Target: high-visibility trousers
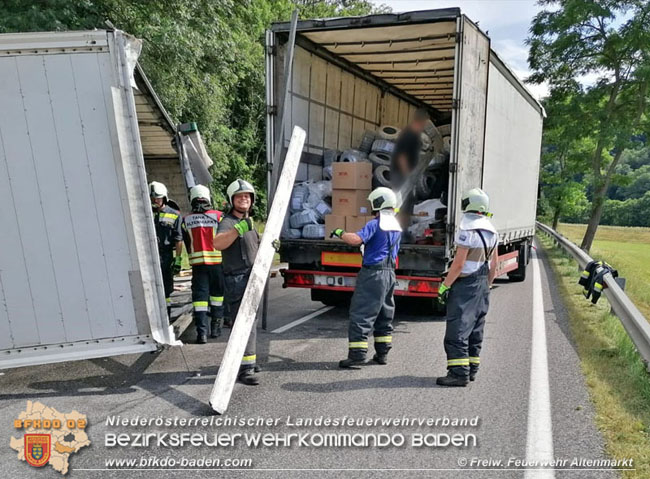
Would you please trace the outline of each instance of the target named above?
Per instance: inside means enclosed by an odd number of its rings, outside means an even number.
[[[348,345],[348,358],[356,360],[365,360],[368,349],[368,338],[371,331],[373,331],[375,351],[379,354],[387,354],[392,346],[392,324],[395,309],[394,292],[396,280],[394,266],[386,261],[381,264],[362,267],[357,276],[355,290],[352,298],[349,312]]]
[[[486,262],[480,270],[468,276],[457,279],[450,290],[447,302],[446,330],[444,340],[444,345],[447,358],[447,369],[453,376],[466,377],[470,374],[470,369],[475,372],[479,368],[485,321],[489,306],[489,292],[488,277],[489,267]]]
[[[203,264],[192,266],[192,298],[195,324],[196,323],[197,336],[207,336],[208,332],[208,315],[213,319],[222,319],[224,315],[224,284],[223,269],[221,264],[217,264],[207,265]]]
[[[233,325],[238,314],[243,296],[249,279],[250,271],[240,274],[228,274],[224,275],[226,307],[226,316]],[[256,346],[257,326],[262,308],[258,308],[255,316],[255,320],[246,346],[240,369],[240,371],[255,367],[257,358],[256,355]]]

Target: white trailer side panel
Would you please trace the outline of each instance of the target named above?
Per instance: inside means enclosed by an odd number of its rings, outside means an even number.
[[[524,92],[523,88],[493,54],[490,64],[485,151],[482,187],[490,196],[493,221],[503,240],[508,241],[534,234],[543,116],[541,108]]]
[[[458,20],[458,26],[462,41],[459,45],[459,50],[456,60],[455,97],[459,102],[459,107],[453,112],[452,133],[453,144],[450,161],[450,185],[449,198],[455,199],[450,204],[449,221],[453,221],[457,228],[462,212],[460,206],[462,196],[467,190],[481,186],[484,144],[489,60],[490,56],[490,41],[476,26],[463,15]],[[448,238],[448,244],[452,245],[452,238]]]
[[[126,61],[118,32],[85,32],[58,34],[24,34],[0,36],[0,200],[2,204],[0,240],[4,253],[0,255],[0,368],[156,350],[155,340],[169,342],[157,253],[145,258],[144,250],[155,250],[151,212],[147,199],[142,155],[125,145],[139,143],[137,129],[125,123],[124,109],[133,100],[130,83],[120,74]],[[68,49],[75,43],[77,52],[57,49],[63,38]],[[16,44],[26,45],[27,54],[13,48]]]

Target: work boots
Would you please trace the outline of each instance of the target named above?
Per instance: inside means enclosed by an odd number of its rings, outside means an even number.
[[[449,372],[446,376],[442,377],[438,377],[436,380],[436,384],[441,386],[450,387],[464,387],[468,385],[469,381],[467,377],[456,376],[450,373]]]
[[[339,367],[341,368],[348,369],[360,369],[360,365],[361,366],[367,363],[367,361],[365,358],[361,359],[352,359],[348,358],[348,359],[341,360],[339,363]]]
[[[383,354],[375,353],[372,359],[373,359],[373,361],[381,365],[386,365],[387,363],[387,354]]]
[[[205,335],[198,335],[197,337],[196,344],[206,344],[207,342],[207,336]]]
[[[223,320],[223,318],[213,318],[211,321],[211,330],[210,337],[213,338],[217,338],[221,336],[222,330],[221,332],[221,327]]]
[[[478,368],[472,368],[470,365],[470,369],[469,380],[471,381],[475,381],[476,376],[478,372]]]
[[[259,385],[259,380],[256,376],[253,368],[246,368],[241,371],[238,376],[238,380],[242,383],[246,385]]]

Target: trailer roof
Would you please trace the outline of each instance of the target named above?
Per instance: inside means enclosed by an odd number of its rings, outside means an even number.
[[[298,35],[323,48],[415,98],[441,112],[450,112],[452,105],[455,49],[456,45],[456,20],[460,14],[459,8],[402,13],[299,21],[297,25]],[[287,23],[276,23],[271,28],[277,32],[285,32],[291,26]]]

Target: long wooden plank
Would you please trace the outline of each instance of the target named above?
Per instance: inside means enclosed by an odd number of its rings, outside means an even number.
[[[266,227],[261,239],[260,245],[238,313],[210,396],[210,404],[214,411],[221,414],[227,409],[247,342],[256,317],[256,313],[261,301],[275,251],[272,244],[273,240],[278,239],[289,202],[290,196],[300,160],[302,150],[305,140],[306,132],[299,127],[295,126],[293,131],[281,174],[271,208],[266,223]]]

